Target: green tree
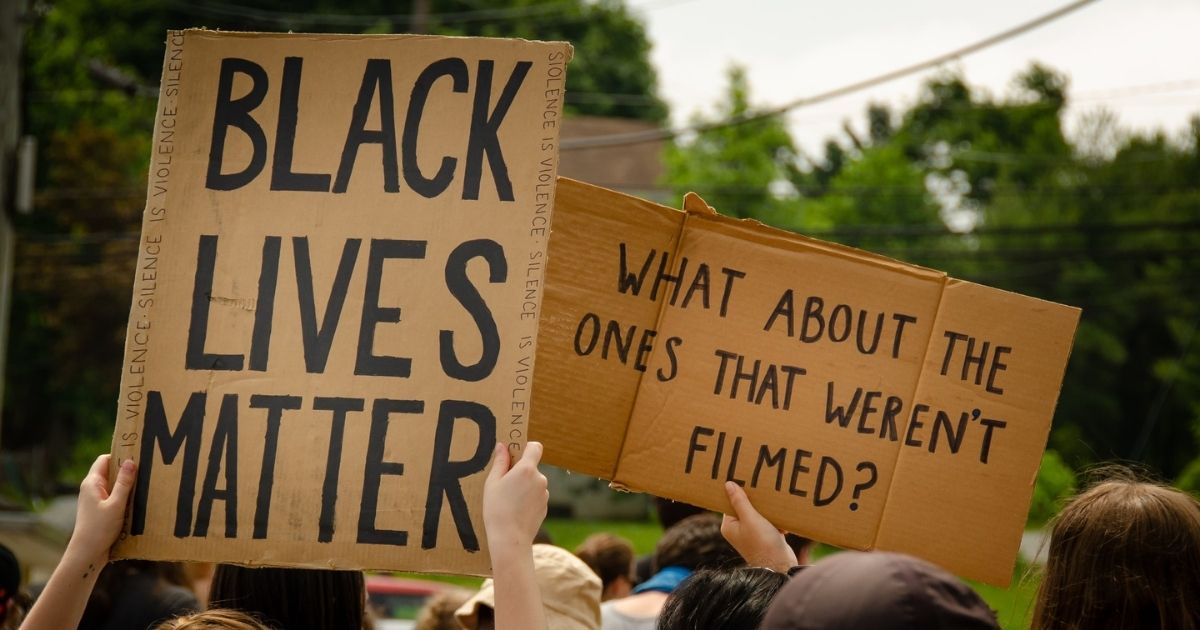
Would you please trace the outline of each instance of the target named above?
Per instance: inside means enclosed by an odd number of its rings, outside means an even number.
[[[753,136],[729,126],[702,133],[697,141],[671,150],[671,185],[676,191],[713,189],[708,200],[720,209],[945,270],[958,277],[1083,308],[1083,312],[1050,435],[1050,446],[1070,468],[1108,459],[1137,459],[1168,478],[1180,475],[1181,483],[1195,484],[1200,463],[1200,296],[1194,289],[1200,266],[1200,116],[1183,133],[1134,133],[1120,128],[1103,112],[1086,117],[1082,134],[1072,139],[1063,131],[1068,81],[1062,74],[1035,64],[1015,78],[1011,92],[998,97],[985,94],[954,73],[937,77],[924,86],[914,106],[894,116],[880,105],[868,109],[866,139],[851,134],[825,142],[823,155],[796,167],[784,130]],[[784,172],[798,193],[798,199],[778,199],[769,191]],[[718,196],[722,190],[735,190],[738,195]],[[726,106],[725,116],[742,111]],[[754,158],[728,159],[753,152]]]
[[[717,210],[738,217],[753,217],[770,222],[783,210],[785,204],[773,190],[773,186],[784,183],[797,158],[790,136],[780,120],[769,117],[738,124],[721,126],[697,133],[695,137],[669,146],[666,151],[666,182],[679,197],[690,190],[699,193]],[[729,83],[724,99],[718,106],[716,121],[726,120],[751,114],[749,88],[744,70],[735,66],[728,71]],[[693,119],[693,124],[702,125],[713,122],[698,116]]]
[[[39,138],[39,171],[34,213],[20,221],[4,412],[3,445],[10,450],[42,446],[55,455],[48,463],[75,478],[110,438],[141,213],[155,105],[167,29],[196,27],[249,31],[400,32],[411,30],[416,2],[373,0],[251,0],[237,3],[165,0],[57,0],[35,3],[27,25],[25,58],[26,132]],[[656,76],[648,57],[649,45],[643,24],[619,0],[429,0],[428,33],[572,41],[576,56],[568,71],[568,113],[620,116],[655,121],[665,120],[667,109],[656,93]]]

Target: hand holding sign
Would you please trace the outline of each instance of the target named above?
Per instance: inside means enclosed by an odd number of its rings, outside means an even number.
[[[782,532],[756,511],[740,485],[730,481],[725,483],[725,489],[736,515],[724,515],[721,527],[721,533],[725,538],[751,566],[767,568],[781,573],[798,564],[796,554],[788,544]]]
[[[485,483],[483,499],[484,524],[489,541],[494,579],[496,628],[547,628],[533,562],[533,540],[547,512],[548,500],[547,478],[537,469],[542,453],[542,445],[537,442],[529,442],[520,461],[510,467],[512,457],[504,444],[497,445],[491,470]]]
[[[484,487],[483,504],[484,523],[494,556],[503,548],[519,547],[527,550],[531,546],[539,528],[547,513],[548,499],[548,483],[546,478],[538,469],[543,447],[539,442],[529,442],[521,459],[513,466],[507,446],[499,443],[495,448],[493,464]]]
[[[109,490],[110,464],[111,456],[106,454],[98,457],[80,486],[76,520],[69,546],[85,557],[106,562],[109,550],[116,541],[121,530],[130,493],[134,483],[136,464],[128,459],[120,464],[116,478]]]

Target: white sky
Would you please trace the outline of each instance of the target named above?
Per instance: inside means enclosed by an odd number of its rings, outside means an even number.
[[[901,2],[893,0],[629,0],[647,24],[662,95],[671,105],[674,123],[684,124],[697,110],[709,115],[726,88],[725,71],[734,62],[746,67],[755,106],[775,105],[850,83],[961,47],[1067,4],[1067,0],[910,0]],[[1069,75],[1071,97],[1079,97],[1067,116],[1068,127],[1084,112],[1103,106],[1114,112],[1123,126],[1138,129],[1164,128],[1174,135],[1182,131],[1190,114],[1200,112],[1200,3],[1196,0],[1101,0],[1026,34],[960,60],[955,66],[964,71],[967,81],[1001,95],[1007,92],[1014,76],[1035,60]],[[793,135],[805,151],[818,155],[825,139],[838,134],[845,119],[861,131],[868,102],[892,104],[894,111],[914,101],[930,71],[822,104],[793,111],[787,118]]]

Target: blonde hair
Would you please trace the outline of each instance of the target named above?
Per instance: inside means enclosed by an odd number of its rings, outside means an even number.
[[[1176,489],[1139,480],[1129,470],[1107,469],[1105,479],[1075,497],[1053,521],[1049,553],[1031,625],[1036,630],[1125,629],[1195,630],[1200,627],[1200,501]]]
[[[213,609],[207,611],[179,617],[165,622],[156,627],[155,630],[274,630],[269,626],[264,624],[254,617],[240,611],[228,609]]]

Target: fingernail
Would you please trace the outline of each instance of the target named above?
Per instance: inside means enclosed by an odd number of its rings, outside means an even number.
[[[121,470],[131,472],[133,471],[135,465],[133,460],[129,459],[122,462],[121,466]]]

